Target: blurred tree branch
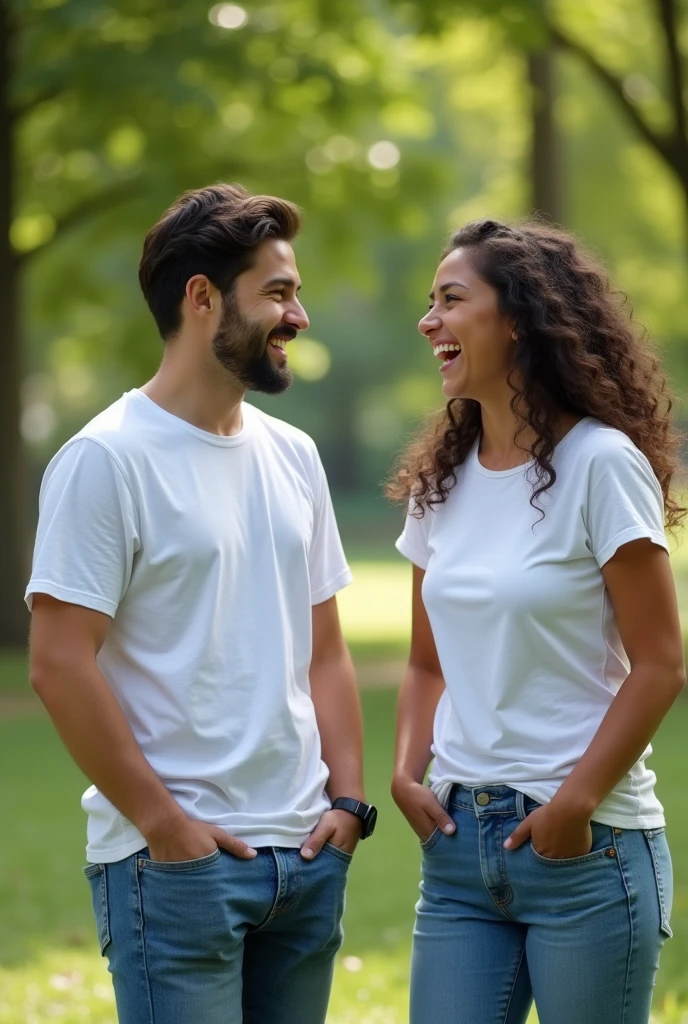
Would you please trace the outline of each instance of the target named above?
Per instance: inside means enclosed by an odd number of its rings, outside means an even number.
[[[29,115],[38,107],[42,104],[59,97],[65,89],[56,85],[47,89],[21,104],[17,104],[10,108],[9,113],[11,123],[14,124],[18,122],[23,118]]]
[[[668,61],[667,74],[670,98],[674,113],[677,147],[683,168],[688,168],[688,139],[686,131],[685,78],[683,61],[679,45],[679,32],[677,12],[675,0],[656,0],[659,18],[665,39]]]
[[[136,178],[115,183],[109,188],[90,196],[57,219],[55,229],[50,239],[33,249],[16,255],[18,266],[23,267],[35,256],[43,252],[67,232],[81,225],[135,197],[144,190],[144,179],[142,175]]]
[[[552,22],[547,23],[553,42],[559,47],[577,56],[593,75],[605,88],[617,103],[633,126],[642,137],[660,156],[666,162],[675,167],[675,149],[673,137],[658,133],[644,118],[637,107],[625,94],[622,80],[599,60],[590,49],[581,42],[574,39]]]

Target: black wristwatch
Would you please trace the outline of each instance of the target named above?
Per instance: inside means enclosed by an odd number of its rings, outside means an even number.
[[[365,839],[372,835],[377,821],[377,809],[373,806],[352,798],[342,797],[338,797],[332,803],[332,809],[343,810],[353,814],[361,819],[362,825],[362,834],[361,838]]]

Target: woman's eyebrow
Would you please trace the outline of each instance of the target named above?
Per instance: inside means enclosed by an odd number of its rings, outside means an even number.
[[[467,285],[457,281],[453,281],[451,282],[447,282],[440,286],[439,290],[442,294],[452,287],[457,287],[469,290]],[[434,300],[434,292],[431,292],[428,297],[432,300]]]

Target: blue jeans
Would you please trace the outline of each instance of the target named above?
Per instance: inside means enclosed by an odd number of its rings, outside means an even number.
[[[421,891],[414,934],[411,987],[411,1024],[524,1024],[534,997],[541,1024],[647,1024],[661,946],[670,934],[669,919],[672,896],[671,860],[663,830],[622,830],[592,822],[593,847],[586,856],[554,861],[539,855],[529,841],[513,851],[504,850],[503,841],[538,804],[509,787],[493,785],[476,788],[453,787],[448,809],[458,829],[450,837],[436,830],[424,844]]]
[[[253,860],[240,860],[221,850],[199,860],[163,864],[150,860],[147,849],[116,863],[90,865],[84,870],[91,887],[101,951],[108,959],[114,986],[120,1024],[282,1024],[324,1024],[335,956],[342,942],[341,922],[350,855],[328,844],[313,861],[303,860],[298,849],[262,848]]]

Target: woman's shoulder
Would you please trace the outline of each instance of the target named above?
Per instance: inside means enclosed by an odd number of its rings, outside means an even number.
[[[576,464],[580,469],[583,465],[599,465],[621,463],[645,458],[628,435],[620,430],[592,417],[585,417],[576,424],[560,443],[561,455]]]
[[[569,450],[560,464],[562,478],[573,480],[586,489],[588,496],[594,495],[597,501],[616,500],[623,494],[629,500],[640,499],[649,492],[661,496],[661,489],[649,460],[626,433],[589,416],[577,425],[576,436],[571,438],[574,443],[569,446]]]

